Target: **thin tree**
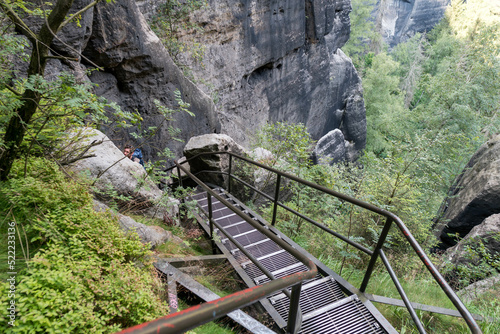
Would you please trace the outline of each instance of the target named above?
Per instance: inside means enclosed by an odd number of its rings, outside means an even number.
[[[28,79],[34,76],[44,77],[47,60],[52,57],[49,53],[51,44],[56,36],[62,28],[87,10],[94,6],[102,0],[96,0],[72,15],[67,17],[69,11],[73,4],[74,0],[57,0],[50,13],[45,19],[43,24],[38,34],[34,33],[16,12],[9,1],[4,0],[0,0],[0,8],[21,33],[27,38],[32,47],[27,74]],[[0,153],[0,181],[6,180],[10,172],[14,160],[18,155],[20,146],[26,133],[27,127],[38,108],[42,94],[33,89],[26,89],[22,94],[17,92],[14,88],[7,85],[7,88],[17,95],[22,103],[15,111],[14,115],[10,119],[6,127],[4,138],[5,147]]]

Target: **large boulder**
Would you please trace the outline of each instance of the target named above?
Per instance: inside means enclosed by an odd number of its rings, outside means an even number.
[[[313,162],[316,164],[331,165],[338,162],[345,161],[346,159],[346,148],[344,136],[342,132],[338,129],[336,129],[331,131],[321,138],[317,143],[313,152]]]
[[[483,280],[474,283],[461,290],[457,294],[464,302],[469,303],[482,297],[486,295],[491,298],[492,293],[498,295],[498,291],[500,291],[500,275],[494,275],[496,276],[489,277]]]
[[[106,135],[96,129],[88,128],[80,128],[69,133],[66,142],[71,144],[63,145],[62,151],[58,153],[68,172],[78,174],[89,179],[96,188],[98,196],[104,199],[111,199],[121,197],[120,204],[125,208],[143,212],[148,215],[163,219],[168,219],[176,215],[178,202],[166,196],[148,176],[144,168],[138,163],[133,162],[124,155]],[[84,156],[84,159],[77,159]],[[123,199],[125,196],[129,200]]]
[[[151,248],[155,248],[160,245],[172,239],[173,237],[172,233],[158,226],[151,226],[145,225],[136,221],[130,217],[119,213],[115,213],[105,204],[94,199],[94,210],[98,212],[108,212],[116,217],[120,225],[121,229],[128,233],[137,233],[142,243],[149,244]]]
[[[478,266],[484,262],[491,265],[495,259],[500,258],[500,214],[496,214],[487,218],[480,224],[474,227],[467,235],[467,236],[454,246],[448,249],[444,254],[450,264],[456,265],[466,265],[471,268]]]
[[[457,240],[456,236],[463,238],[476,226],[480,224],[487,218],[495,214],[500,213],[500,135],[497,135],[481,146],[468,163],[461,175],[455,180],[454,184],[450,190],[449,195],[442,206],[440,217],[436,222],[435,227],[435,233],[442,243],[440,248],[444,249],[456,244]]]
[[[189,140],[184,149],[184,155],[188,160],[202,153],[211,153],[215,152],[226,151],[241,155],[246,155],[245,149],[234,141],[232,138],[224,134],[208,134],[194,137]],[[189,161],[190,169],[192,173],[197,173],[201,171],[229,172],[229,156],[225,154],[210,154],[200,156]],[[199,176],[203,181],[217,185],[223,186],[226,185],[227,178],[219,174],[209,173],[205,173]]]

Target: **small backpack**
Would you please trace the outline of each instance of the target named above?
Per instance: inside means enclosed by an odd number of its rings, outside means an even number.
[[[132,159],[136,158],[139,159],[139,163],[144,167],[144,164],[142,152],[138,147],[137,149],[135,149],[132,155]]]

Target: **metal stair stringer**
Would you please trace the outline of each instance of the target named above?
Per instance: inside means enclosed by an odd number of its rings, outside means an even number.
[[[296,249],[308,255],[317,266],[320,272],[316,278],[303,283],[300,304],[303,314],[303,325],[301,333],[398,333],[364,295],[342,278],[279,231],[265,222],[265,220],[222,189],[218,188],[217,192],[229,200],[256,221]],[[289,254],[281,249],[269,239],[259,237],[260,232],[251,230],[249,224],[242,222],[218,201],[213,201],[212,206],[212,216],[220,224],[234,237],[268,270],[277,278],[296,272],[302,271],[306,268]],[[235,268],[246,284],[258,285],[266,282],[270,279],[240,252],[237,247],[222,236],[217,245],[222,252],[232,254],[237,265]],[[275,320],[276,315],[269,311],[269,305],[276,312],[283,323],[279,327],[284,328],[288,315],[289,298],[280,292],[260,301],[266,309]],[[203,209],[208,206],[205,193],[200,193],[194,197]],[[209,232],[207,220],[200,220],[204,229]]]
[[[244,282],[248,287],[252,287],[256,285],[253,280],[249,277],[230,251],[219,241],[221,240],[214,239],[214,243],[217,248],[227,257],[228,261],[234,269],[238,275]],[[266,298],[259,301],[259,302],[265,310],[271,317],[279,328],[286,328],[286,322]],[[206,218],[202,218],[198,213],[193,213],[196,219],[207,235],[210,235],[210,230]]]

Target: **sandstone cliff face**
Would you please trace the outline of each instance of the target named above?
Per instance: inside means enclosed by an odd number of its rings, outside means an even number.
[[[334,129],[340,129],[346,158],[353,161],[365,146],[366,136],[366,120],[360,80],[350,60],[340,49],[348,39],[350,30],[349,13],[351,9],[349,0],[312,0],[298,1],[276,0],[263,1],[251,0],[208,0],[209,6],[191,16],[204,28],[202,33],[186,32],[182,39],[200,41],[205,47],[203,65],[190,63],[194,79],[188,79],[174,63],[160,41],[147,24],[145,17],[151,17],[160,4],[161,0],[117,0],[112,3],[102,2],[82,15],[81,26],[72,23],[63,30],[61,39],[65,43],[54,43],[53,48],[60,54],[76,57],[79,61],[61,63],[58,59],[48,70],[52,76],[63,70],[72,70],[82,80],[90,80],[97,84],[96,93],[119,104],[124,110],[140,112],[144,119],[144,126],[157,126],[161,117],[155,112],[154,99],[167,106],[175,105],[174,91],[178,88],[196,116],[178,115],[176,124],[182,131],[182,138],[187,141],[191,137],[208,133],[226,133],[244,146],[248,146],[255,131],[267,122],[283,121],[304,123],[316,141]],[[166,130],[142,148],[147,159],[154,159],[157,152],[168,146],[180,157],[184,144],[171,141]],[[119,145],[129,142],[136,144],[128,132],[114,133],[114,128],[107,128],[105,133]],[[75,0],[75,10],[88,4],[91,0]],[[101,68],[87,76],[84,70],[97,67]]]
[[[182,138],[186,141],[192,136],[208,133],[220,132],[220,126],[214,104],[210,98],[183,74],[173,61],[157,36],[152,32],[134,0],[118,0],[112,3],[102,2],[85,12],[80,19],[80,25],[72,23],[63,28],[51,46],[54,54],[75,58],[79,61],[53,59],[49,60],[45,75],[49,80],[64,71],[73,72],[79,81],[89,80],[97,84],[95,93],[117,103],[124,111],[137,111],[143,116],[143,127],[158,126],[163,118],[156,110],[153,100],[158,100],[166,107],[176,107],[174,91],[180,90],[183,100],[191,104],[190,110],[197,116],[193,117],[179,114],[171,124],[182,129]],[[155,160],[157,153],[168,147],[180,157],[184,143],[171,140],[166,125],[157,135],[141,147],[147,160]],[[117,132],[112,126],[103,130],[119,147],[126,143],[138,145],[141,140],[134,140],[130,133],[137,130],[133,128]],[[40,18],[25,18],[30,27],[36,32],[40,26]],[[71,12],[84,7],[92,0],[75,0]],[[27,64],[19,61],[16,65],[19,75],[26,75]],[[152,8],[160,2],[155,0],[153,4],[143,3],[148,8]],[[94,69],[89,76],[88,69]]]
[[[449,5],[451,0],[377,0],[375,17],[378,31],[382,34],[383,40],[392,47],[414,35],[414,34],[429,31],[439,22],[444,15],[445,9]]]
[[[449,193],[449,197],[445,202],[442,208],[442,216],[436,224],[435,229],[435,233],[442,243],[441,248],[448,248],[456,243],[455,233],[461,238],[466,236],[474,227],[480,224],[487,218],[496,214],[500,213],[500,135],[498,135],[481,146],[471,159],[460,176],[456,179],[455,183]]]
[[[195,40],[206,46],[202,64],[189,63],[196,81],[209,95],[216,96],[217,108],[222,131],[244,146],[249,146],[254,132],[267,122],[283,121],[304,123],[314,139],[318,140],[333,129],[341,129],[346,147],[346,158],[353,160],[365,146],[366,134],[366,121],[360,80],[350,60],[340,49],[348,39],[350,30],[349,15],[351,9],[349,0],[266,1],[246,0],[235,1],[223,0],[209,0],[209,7],[192,15],[191,19],[204,28],[203,32],[182,36],[184,40]]]
[[[155,98],[167,106],[176,105],[173,92],[177,89],[181,91],[183,100],[191,104],[191,111],[196,114],[194,118],[184,114],[177,115],[175,126],[180,127],[184,139],[200,134],[220,131],[220,126],[212,100],[188,80],[173,62],[157,36],[153,33],[133,0],[119,0],[112,4],[99,4],[94,8],[93,15],[92,32],[83,53],[86,58],[105,70],[92,72],[90,80],[99,85],[95,93],[116,102],[125,110],[132,111],[137,110],[145,120],[144,126],[157,126],[161,121],[161,116],[155,112],[154,102]],[[154,159],[157,152],[168,146],[177,154],[181,152],[183,144],[171,140],[165,127],[161,132],[143,147],[147,158]],[[107,129],[107,134],[123,143],[131,138],[127,132],[113,134],[113,129]],[[93,67],[92,63],[86,62],[86,66]]]

